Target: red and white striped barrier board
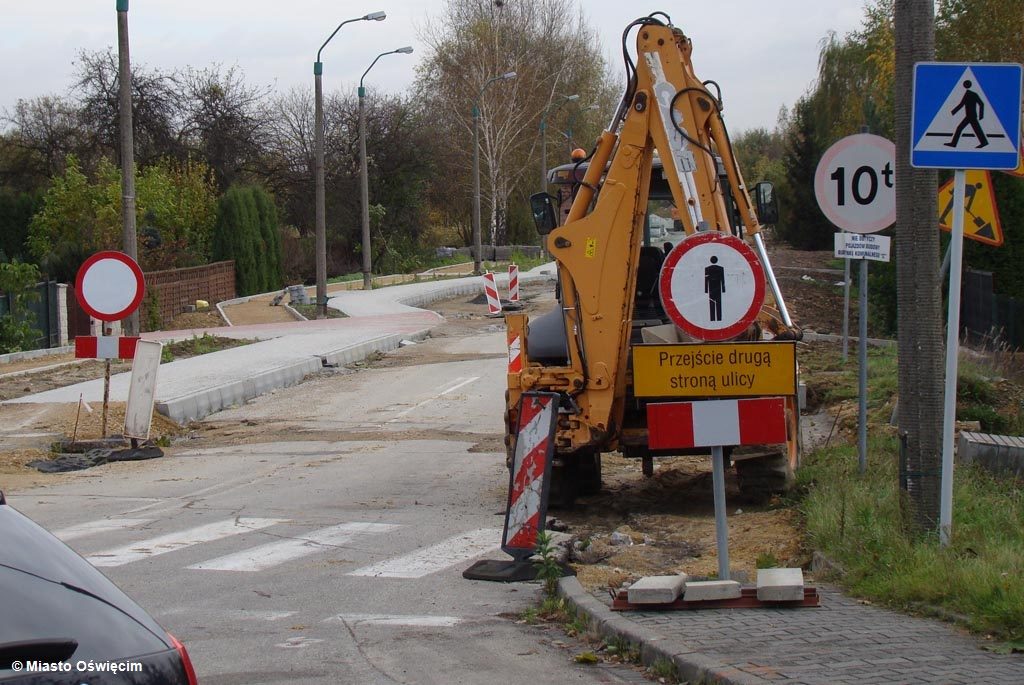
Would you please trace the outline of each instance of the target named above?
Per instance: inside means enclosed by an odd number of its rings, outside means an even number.
[[[484,273],[485,285],[485,292],[487,300],[488,310],[488,314],[496,314],[500,313],[502,309],[493,273],[488,271]]]
[[[525,560],[535,553],[538,534],[543,530],[546,514],[559,396],[555,393],[543,393],[527,392],[521,396],[519,407],[517,434],[510,480],[509,497],[501,548],[517,560]]]
[[[521,336],[513,333],[509,330],[507,338],[508,344],[508,373],[520,373],[523,369],[521,349]]]
[[[519,295],[519,268],[515,263],[509,265],[508,269],[509,275],[509,300],[512,302],[518,302],[520,298]]]
[[[139,337],[118,336],[76,336],[75,341],[75,358],[122,359],[134,359],[137,344],[140,339]]]
[[[787,440],[787,433],[784,397],[663,403],[652,403],[647,405],[648,430],[648,443],[651,449],[662,449],[782,443]]]

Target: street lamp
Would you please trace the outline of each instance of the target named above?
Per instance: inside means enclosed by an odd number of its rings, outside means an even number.
[[[545,120],[549,110],[554,107],[555,111],[565,103],[578,100],[580,95],[574,94],[572,95],[563,95],[557,102],[549,104],[542,112],[540,120],[541,156],[541,191],[546,192],[547,188],[546,144],[546,124]]]
[[[315,152],[314,169],[316,188],[315,208],[316,212],[315,242],[316,260],[316,319],[326,318],[326,242],[324,156],[324,134],[322,96],[322,70],[321,53],[324,48],[345,24],[363,20],[381,21],[386,18],[386,13],[380,10],[357,18],[344,21],[338,25],[319,49],[314,64],[315,88]]]
[[[570,155],[572,153],[573,147],[573,124],[575,120],[583,111],[596,110],[600,107],[598,104],[594,103],[585,108],[575,110],[569,117],[567,121],[567,131],[562,134],[567,138]]]
[[[515,78],[517,74],[513,71],[488,79],[480,89],[472,110],[474,139],[473,144],[473,167],[474,183],[473,216],[474,264],[474,274],[479,275],[481,271],[481,258],[482,254],[481,237],[479,160],[479,121],[480,113],[479,104],[486,89],[493,82]]]
[[[359,112],[359,129],[361,164],[362,232],[362,248],[363,286],[364,290],[372,289],[371,266],[371,246],[368,201],[368,176],[366,146],[365,119],[364,103],[365,91],[363,81],[369,72],[381,57],[390,54],[410,54],[414,51],[411,45],[379,54],[373,61],[361,77],[358,90]]]

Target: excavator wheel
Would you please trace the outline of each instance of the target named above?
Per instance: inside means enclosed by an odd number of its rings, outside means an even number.
[[[580,495],[591,495],[598,494],[601,489],[601,453],[595,450],[582,450],[576,454],[575,460],[576,478],[578,485],[578,491]]]
[[[583,449],[570,454],[555,456],[552,466],[548,504],[551,509],[570,509],[578,496],[592,495],[601,492],[601,454],[595,449]]]
[[[556,455],[553,461],[551,471],[551,481],[549,489],[548,502],[549,509],[557,509],[566,510],[572,507],[579,492],[578,488],[579,484],[573,473],[574,469],[573,462],[564,455]]]
[[[759,456],[734,461],[740,490],[743,495],[755,501],[765,501],[774,495],[783,494],[791,488],[794,480],[793,470],[786,454],[782,452],[772,452]]]

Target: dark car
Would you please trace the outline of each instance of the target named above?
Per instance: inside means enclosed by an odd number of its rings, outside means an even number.
[[[0,683],[23,685],[197,685],[197,680],[186,649],[99,571],[46,530],[6,504],[0,492]]]

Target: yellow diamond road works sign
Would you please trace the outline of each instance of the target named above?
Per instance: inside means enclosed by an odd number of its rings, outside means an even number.
[[[964,220],[964,237],[995,246],[1001,246],[1003,242],[1003,235],[989,172],[982,170],[966,170],[966,188]],[[939,225],[942,230],[950,232],[953,220],[953,183],[952,178],[940,187],[938,194]]]
[[[633,364],[634,394],[638,397],[742,397],[792,395],[796,394],[796,363],[794,342],[750,342],[746,343],[671,344],[633,345]]]

